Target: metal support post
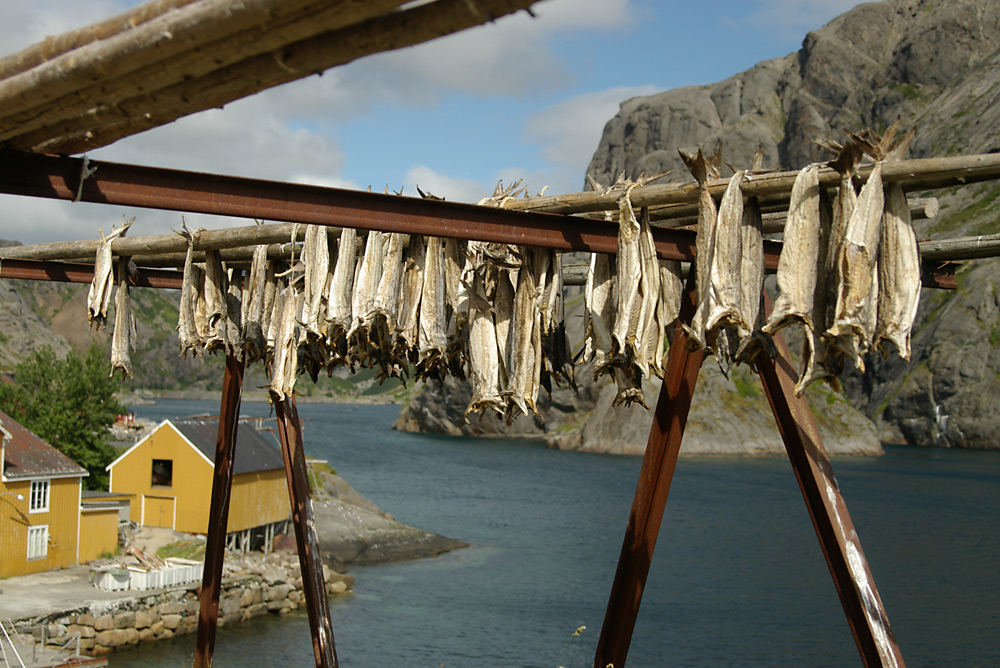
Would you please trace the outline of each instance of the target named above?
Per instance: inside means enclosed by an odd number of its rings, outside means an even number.
[[[678,324],[671,345],[633,503],[594,661],[595,668],[624,667],[666,503],[693,394],[704,354],[700,349],[693,349],[683,328]],[[692,270],[685,289],[679,323],[690,323],[695,310],[695,279]]]
[[[201,593],[196,646],[193,668],[209,668],[212,664],[217,627],[222,571],[224,558],[234,460],[244,367],[244,359],[228,355],[226,360],[219,417],[213,482]]]
[[[316,664],[317,668],[334,668],[338,665],[323,574],[322,561],[312,511],[300,423],[294,398],[289,402],[284,399],[274,399],[273,403],[279,426],[279,433],[285,465],[299,560]]]
[[[779,355],[775,358],[761,354],[755,362],[830,571],[865,668],[901,668],[905,665],[845,502],[841,494],[807,399],[793,394],[797,378],[784,337],[779,333],[773,338]],[[771,309],[770,298],[765,294],[765,309],[769,316]]]

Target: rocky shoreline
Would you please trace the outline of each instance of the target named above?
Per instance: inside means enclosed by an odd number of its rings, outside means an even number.
[[[106,655],[118,649],[192,633],[197,630],[200,605],[199,594],[200,582],[185,586],[122,597],[117,599],[94,601],[63,612],[13,620],[14,626],[24,638],[33,637],[40,647],[59,648],[78,635],[81,653],[96,656]],[[284,615],[305,605],[297,555],[282,551],[269,554],[227,555],[220,595],[218,625],[222,626],[270,614]],[[327,594],[330,598],[353,595],[354,578],[323,566]]]

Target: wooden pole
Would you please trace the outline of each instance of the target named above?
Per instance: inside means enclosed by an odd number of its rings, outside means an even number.
[[[690,347],[688,334],[678,324],[670,349],[663,381],[659,395],[610,596],[594,660],[594,668],[624,667],[665,507],[696,382],[703,358],[703,351]],[[679,322],[689,324],[695,311],[695,272],[691,272],[686,285]]]
[[[230,102],[278,85],[300,79],[371,54],[407,47],[460,31],[529,7],[538,0],[436,0],[385,14],[339,30],[322,33],[246,59],[189,81],[185,81],[108,105],[93,105],[78,110],[78,116],[56,124],[7,139],[9,147],[39,152],[76,153],[88,151],[199,111],[223,106]]]
[[[901,182],[909,190],[926,190],[1000,178],[1000,154],[971,155],[895,161],[883,164],[883,182]],[[589,192],[511,200],[505,208],[555,213],[571,213],[616,210],[621,192],[601,193]],[[633,207],[696,203],[700,192],[697,182],[686,183],[652,184],[635,188],[630,192]],[[784,171],[749,176],[742,184],[742,192],[748,196],[788,196],[798,172]],[[820,168],[820,183],[823,188],[834,188],[839,184],[840,174],[831,168]],[[708,187],[713,197],[720,198],[728,185],[729,178],[709,180]],[[860,183],[866,181],[873,165],[868,164],[860,167],[856,178]]]
[[[338,665],[323,573],[322,562],[312,510],[301,430],[301,425],[293,396],[290,402],[272,396],[277,419],[295,530],[296,542],[313,644],[314,656],[317,668],[334,668]]]
[[[399,0],[370,0],[364,3],[331,2],[320,0],[254,0],[234,4],[228,0],[210,0],[155,19],[132,30],[120,32],[99,43],[90,44],[0,84],[0,96],[16,84],[23,88],[28,77],[56,82],[51,88],[38,87],[21,97],[13,96],[16,104],[0,116],[0,137],[19,135],[75,117],[88,107],[111,105],[138,95],[151,93],[181,82],[205,76],[216,70],[325,32],[344,28],[393,10],[403,3]],[[98,69],[100,75],[84,76],[87,71]],[[170,66],[165,68],[163,62],[169,58]]]
[[[230,500],[244,369],[244,359],[228,355],[226,360],[219,417],[208,530],[200,602],[196,647],[193,668],[211,668],[216,634]]]
[[[780,332],[773,337],[779,354],[776,358],[760,355],[755,363],[776,420],[798,482],[865,668],[906,668],[845,502],[842,496],[808,401],[794,393],[797,376],[784,339]],[[769,316],[772,302],[765,292],[765,309]]]
[[[266,244],[282,244],[291,242],[293,230],[297,228],[296,241],[303,241],[305,234],[305,225],[290,223],[272,223],[201,231],[195,246],[196,251],[229,249]],[[56,260],[93,259],[100,241],[96,240],[53,242],[0,248],[0,260],[13,259]],[[150,255],[178,253],[182,264],[188,245],[188,240],[179,234],[169,234],[120,238],[112,241],[112,255],[139,258]],[[330,234],[339,234],[339,228],[333,228]]]

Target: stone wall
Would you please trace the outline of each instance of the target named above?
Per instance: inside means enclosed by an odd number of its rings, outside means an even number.
[[[126,597],[115,600],[93,602],[81,608],[50,616],[45,619],[25,619],[14,621],[19,633],[33,635],[39,644],[43,643],[49,647],[61,647],[69,641],[69,649],[73,648],[72,636],[78,635],[81,654],[104,655],[117,649],[196,632],[200,607],[199,586],[194,584],[175,589],[154,591],[147,596]],[[220,597],[218,625],[222,626],[269,614],[284,614],[305,606],[301,576],[296,555],[278,553],[267,556],[227,558]],[[332,571],[324,565],[324,579],[329,597],[353,595],[353,577]]]

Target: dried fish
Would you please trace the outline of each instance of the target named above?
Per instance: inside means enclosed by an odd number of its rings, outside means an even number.
[[[248,364],[265,358],[266,351],[264,333],[264,307],[268,269],[266,245],[257,245],[254,250],[249,275],[245,282],[242,321],[246,360]]]
[[[226,295],[227,309],[226,336],[226,353],[239,358],[243,358],[245,345],[242,327],[241,314],[242,310],[241,299],[243,289],[242,285],[244,279],[242,269],[227,269],[228,277],[227,282],[229,287]]]
[[[182,286],[178,314],[178,323],[177,328],[181,354],[186,358],[188,351],[196,355],[201,355],[204,342],[198,331],[195,312],[201,281],[201,271],[193,264],[193,256],[194,250],[200,230],[190,230],[182,220],[183,232],[177,232],[188,239],[188,245],[183,269]]]
[[[318,225],[307,225],[301,256],[304,266],[304,303],[302,319],[307,338],[309,342],[326,337],[325,313],[326,309],[327,283],[330,279],[329,270],[329,247],[326,227]]]
[[[415,374],[417,378],[426,379],[433,378],[443,383],[447,367],[446,349],[447,345],[446,315],[447,299],[445,281],[445,268],[444,245],[442,239],[438,237],[427,238],[419,318],[419,358]]]
[[[751,362],[761,349],[770,350],[774,347],[762,330],[764,323],[762,301],[764,274],[764,256],[762,230],[762,216],[758,197],[749,197],[745,205],[741,229],[742,242],[741,247],[740,278],[741,285],[740,308],[741,320],[748,326],[749,330],[741,334],[735,357],[739,361]]]
[[[563,294],[562,271],[563,260],[562,254],[552,251],[550,255],[550,278],[546,287],[546,306],[542,313],[542,338],[543,368],[540,378],[541,386],[551,393],[551,379],[558,384],[565,382],[576,392],[576,387],[572,354],[565,324],[565,310]]]
[[[705,322],[706,340],[714,339],[723,329],[735,331],[741,336],[748,336],[751,325],[743,320],[740,305],[742,294],[742,227],[744,208],[741,186],[746,171],[738,170],[730,179],[718,209],[709,279],[710,305]]]
[[[799,171],[792,188],[777,275],[779,293],[771,315],[763,330],[768,333],[774,333],[793,323],[800,323],[807,330],[807,338],[813,329],[812,315],[820,245],[820,219],[818,165],[813,164]]]
[[[113,285],[113,277],[112,242],[116,239],[125,235],[133,222],[134,218],[117,228],[113,228],[111,233],[106,237],[99,228],[101,239],[96,252],[94,271],[94,277],[91,283],[87,298],[88,306],[88,320],[92,327],[106,327],[108,305],[109,307]]]
[[[493,300],[494,320],[496,328],[499,360],[500,384],[501,388],[508,388],[511,382],[512,362],[511,358],[512,352],[511,333],[515,307],[515,295],[516,287],[519,281],[519,268],[504,268],[495,268],[498,273],[496,281],[496,292]]]
[[[205,252],[205,269],[204,296],[205,314],[207,329],[204,347],[205,352],[214,352],[218,350],[224,350],[226,345],[227,319],[228,307],[227,303],[228,283],[227,276],[220,258],[218,251],[209,250]]]
[[[382,270],[369,318],[369,341],[373,348],[374,361],[379,367],[377,378],[381,381],[389,377],[402,377],[407,370],[404,360],[402,367],[393,357],[397,327],[397,317],[403,266],[402,256],[404,243],[408,235],[396,233],[384,234],[384,256],[382,262]]]
[[[427,251],[425,239],[422,235],[412,235],[409,240],[403,260],[403,267],[402,289],[397,318],[398,328],[396,343],[393,355],[397,359],[416,363],[419,358],[419,321]]]
[[[839,261],[840,275],[835,320],[825,334],[837,351],[851,359],[859,370],[864,370],[862,355],[870,346],[873,332],[869,330],[869,318],[866,313],[871,294],[875,274],[882,216],[884,208],[884,196],[881,177],[882,163],[876,163],[858,197],[856,206],[848,223]]]
[[[875,344],[887,357],[889,352],[888,342],[892,342],[901,358],[908,360],[910,356],[910,337],[919,302],[921,283],[921,269],[918,245],[910,219],[909,207],[902,186],[896,182],[886,185],[884,214],[878,264],[879,288],[877,304],[878,318],[874,339]]]
[[[447,341],[447,362],[450,373],[460,379],[465,379],[465,365],[469,358],[471,311],[469,290],[468,286],[473,282],[471,261],[467,253],[467,242],[448,238],[444,243],[444,260],[446,291],[448,308]]]
[[[617,242],[617,263],[616,267],[617,307],[612,336],[612,356],[616,365],[623,364],[627,353],[634,356],[637,345],[636,337],[640,334],[640,320],[642,313],[642,295],[640,291],[643,268],[643,260],[640,245],[641,229],[630,200],[630,188],[619,199],[619,228]]]
[[[352,306],[355,284],[355,278],[359,265],[357,261],[357,231],[352,228],[344,228],[341,232],[337,247],[337,259],[330,282],[327,300],[328,345],[340,359],[347,359],[347,337],[352,325]]]
[[[542,351],[541,346],[541,313],[540,302],[543,295],[538,288],[546,283],[551,254],[546,249],[526,248],[522,250],[524,262],[518,274],[518,284],[515,294],[510,336],[510,381],[504,395],[508,402],[505,415],[508,425],[518,414],[538,414],[536,403],[540,380]]]
[[[128,376],[132,376],[132,367],[130,359],[130,351],[134,351],[137,337],[135,319],[130,307],[129,290],[129,265],[131,261],[129,257],[120,257],[116,263],[117,289],[115,300],[115,324],[111,349],[111,376],[114,376],[116,370],[121,370],[123,380]]]
[[[644,400],[644,395],[641,384],[642,380],[640,373],[635,365],[627,367],[615,366],[613,370],[614,372],[614,377],[617,387],[617,393],[615,398],[612,402],[612,407],[616,407],[624,403],[627,408],[633,403],[638,403],[648,410],[648,406]]]
[[[657,332],[658,322],[656,312],[661,295],[659,282],[660,278],[659,266],[651,231],[648,208],[643,208],[640,218],[639,242],[642,272],[639,287],[641,299],[638,334],[633,352],[634,357],[630,361],[637,366],[642,378],[649,378],[651,364],[658,374],[663,374],[661,361],[663,353],[662,342],[662,332]]]
[[[604,254],[592,254],[587,276],[585,295],[585,346],[583,356],[585,362],[593,361],[593,376],[595,380],[604,373],[611,373],[612,330],[617,301],[615,293],[615,257]]]
[[[369,335],[374,309],[375,300],[382,271],[385,253],[383,248],[390,235],[371,230],[367,236],[364,253],[360,262],[356,279],[352,305],[352,324],[348,334],[348,352],[364,364],[369,356]]]
[[[660,284],[660,297],[656,312],[658,341],[655,345],[655,350],[660,351],[655,360],[651,363],[656,374],[662,378],[665,371],[664,362],[664,355],[675,330],[679,315],[684,286],[684,281],[680,262],[675,260],[659,260]]]
[[[496,331],[491,306],[492,290],[486,283],[485,272],[475,272],[471,288],[468,292],[469,304],[469,361],[473,390],[473,396],[465,412],[466,420],[471,412],[482,413],[491,408],[498,414],[503,414],[505,405],[500,393],[498,368],[499,364]]]
[[[681,158],[699,185],[700,189],[698,218],[696,237],[696,259],[695,264],[697,292],[697,307],[690,326],[685,327],[694,343],[701,348],[711,348],[712,342],[706,338],[706,324],[708,315],[712,309],[712,292],[710,288],[710,280],[715,241],[715,233],[717,221],[717,208],[706,185],[712,168],[700,149],[695,157],[679,151]]]
[[[296,318],[299,307],[297,296],[293,287],[285,287],[275,301],[276,306],[280,306],[280,314],[274,320],[277,324],[273,350],[274,358],[271,370],[271,383],[269,387],[269,393],[272,399],[283,400],[293,392],[297,369],[297,325]]]

